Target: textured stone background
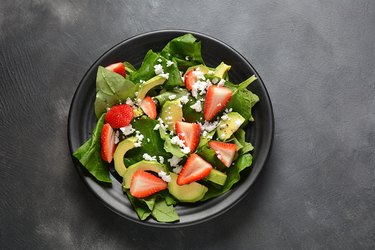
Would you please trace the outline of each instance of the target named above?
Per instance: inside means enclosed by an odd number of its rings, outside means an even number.
[[[185,249],[375,249],[375,0],[338,0],[316,1],[300,0],[272,1],[266,0],[244,1],[130,1],[48,1],[44,0],[18,1],[5,0],[0,2],[0,178],[0,248],[11,249],[29,248],[102,249],[147,249],[160,248]],[[234,47],[250,61],[262,77],[269,91],[274,107],[276,125],[274,147],[268,163],[254,187],[240,203],[222,216],[203,224],[186,228],[166,230],[144,227],[121,218],[109,210],[94,197],[81,180],[71,161],[67,140],[67,120],[70,103],[78,83],[91,64],[104,52],[115,44],[131,36],[148,31],[167,28],[195,30],[215,37]]]

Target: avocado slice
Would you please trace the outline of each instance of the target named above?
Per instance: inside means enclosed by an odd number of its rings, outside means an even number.
[[[126,171],[126,167],[124,163],[124,156],[126,152],[135,147],[134,145],[137,140],[136,137],[131,137],[124,140],[117,145],[114,155],[114,164],[116,172],[121,176],[125,176],[124,175]]]
[[[134,164],[129,167],[128,168],[123,177],[123,184],[122,184],[124,189],[129,189],[130,187],[131,181],[134,174],[137,170],[150,171],[156,172],[157,173],[161,171],[169,172],[168,171],[163,165],[155,161],[147,161],[143,160]]]
[[[189,70],[194,70],[198,68],[199,68],[199,69],[203,74],[207,74],[209,72],[209,68],[206,66],[202,64],[200,65],[192,66],[187,69],[184,75],[185,76],[187,72],[191,71]]]
[[[223,62],[222,62],[215,68],[214,75],[215,76],[221,78],[225,78],[227,74],[231,67],[231,66],[226,64]]]
[[[245,120],[239,113],[235,112],[232,112],[227,114],[228,118],[225,120],[221,120],[218,126],[217,131],[218,138],[223,141],[227,140],[228,139],[232,136],[232,134],[238,130]]]
[[[143,100],[146,96],[149,90],[159,85],[162,85],[166,80],[167,79],[160,76],[156,76],[139,85],[138,94],[137,98]]]
[[[196,202],[202,199],[207,191],[209,189],[205,186],[196,182],[193,182],[189,184],[183,185],[178,185],[177,182],[177,178],[178,176],[174,173],[170,173],[171,179],[171,180],[168,184],[168,189],[170,194],[171,194],[177,199],[182,202],[192,202],[190,203]]]
[[[162,108],[160,115],[160,117],[169,130],[174,131],[175,131],[175,123],[178,121],[182,121],[183,115],[182,106],[181,108],[180,101],[178,100],[175,100],[171,101],[166,101]]]
[[[212,169],[209,175],[205,177],[205,179],[212,182],[222,186],[225,184],[227,177],[228,176],[224,173],[218,170],[214,169]]]

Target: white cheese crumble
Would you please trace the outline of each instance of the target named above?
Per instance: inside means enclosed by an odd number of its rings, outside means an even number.
[[[221,133],[221,139],[224,139],[226,135],[224,132],[222,135]]]
[[[171,170],[175,173],[178,174],[181,172],[182,168],[182,166],[179,166],[179,165],[175,167]]]
[[[183,146],[182,151],[184,154],[188,154],[190,152],[190,148],[188,147],[184,147]]]
[[[175,96],[177,95],[173,94],[168,97],[170,101],[171,100],[173,100],[177,97]]]
[[[198,80],[192,85],[192,89],[191,93],[193,97],[197,99],[198,95],[198,94],[202,95],[206,93],[208,87],[212,85],[210,81],[209,80],[205,81],[202,81]]]
[[[198,70],[198,68],[194,71],[193,72],[193,73],[196,78],[197,79],[201,80],[205,80],[205,78],[203,72]]]
[[[188,96],[183,96],[180,98],[180,102],[183,104],[186,104],[189,100]]]
[[[199,100],[194,104],[190,106],[190,107],[197,112],[201,112],[202,110],[202,105],[200,100]]]
[[[149,161],[156,161],[156,156],[150,156],[149,154],[145,153],[144,153],[142,157],[143,157],[144,160]]]
[[[160,57],[157,61],[161,63],[162,61],[162,59]]]
[[[174,167],[178,166],[178,164],[181,160],[182,159],[176,156],[171,156],[173,157],[167,160],[170,164],[170,166]]]
[[[133,106],[134,104],[132,100],[130,100],[132,99],[128,97],[126,100],[126,104],[130,106]]]
[[[207,137],[208,133],[207,131],[203,131],[202,135],[203,137]]]
[[[135,130],[133,129],[131,124],[127,125],[129,126],[121,127],[120,129],[122,133],[126,136],[132,134]]]
[[[147,140],[148,144],[150,141],[150,139],[148,137]]]
[[[156,124],[154,128],[152,129],[154,130],[158,130],[160,128],[160,124]]]
[[[242,122],[240,119],[237,119],[235,122],[235,124],[237,128],[241,126]]]
[[[208,122],[206,120],[204,124],[201,124],[201,130],[207,130],[205,131],[210,132],[216,128],[218,124],[218,121]]]
[[[161,76],[160,77],[167,79],[169,79],[169,73],[162,73],[157,75]]]
[[[225,114],[221,116],[221,119],[225,121],[226,120],[228,119],[228,115],[226,114]]]
[[[120,140],[119,139],[119,132],[118,129],[115,133],[115,139],[114,143],[117,144],[118,144]]]
[[[167,60],[166,66],[169,67],[175,63],[169,60]]]
[[[215,72],[211,70],[209,70],[208,73],[210,75],[214,75]]]
[[[156,75],[159,75],[164,73],[163,68],[161,64],[156,64],[158,65],[154,65],[154,71]]]
[[[216,79],[215,77],[213,80],[212,78],[212,83],[216,84],[218,81],[217,77]]]
[[[222,79],[218,82],[217,86],[221,86],[220,87],[224,86],[225,82],[225,81],[226,80]]]
[[[162,171],[159,171],[161,172],[158,172],[158,176],[162,178],[165,182],[170,182],[171,180],[170,174],[169,176],[166,172]]]
[[[159,156],[159,161],[162,165],[164,162],[164,157],[163,156]]]
[[[187,57],[186,55],[185,60],[189,61],[190,59],[188,55]]]

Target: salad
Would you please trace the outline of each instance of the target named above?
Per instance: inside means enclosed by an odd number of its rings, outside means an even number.
[[[213,68],[205,64],[201,52],[201,43],[192,34],[186,34],[170,41],[160,52],[148,51],[141,65],[138,69],[128,62],[118,62],[105,67],[98,66],[96,84],[95,113],[98,119],[90,139],[78,148],[73,154],[88,171],[100,182],[111,183],[110,172],[121,179],[124,193],[128,198],[141,221],[151,217],[160,222],[174,222],[180,220],[174,206],[181,203],[197,203],[219,196],[231,189],[240,179],[240,172],[252,164],[252,144],[246,141],[244,127],[254,120],[251,112],[252,108],[260,99],[246,87],[257,79],[254,75],[242,82],[236,84],[231,82],[227,74],[231,67],[223,62]]]

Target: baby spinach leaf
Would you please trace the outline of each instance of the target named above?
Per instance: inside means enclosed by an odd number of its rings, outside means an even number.
[[[178,145],[174,144],[171,143],[171,139],[169,135],[161,128],[159,128],[160,137],[164,140],[164,147],[165,151],[171,153],[171,154],[180,158],[181,158],[187,155],[183,153],[181,149]]]
[[[154,207],[151,213],[152,215],[157,221],[162,222],[171,222],[178,221],[179,219],[179,217],[173,205],[168,205],[165,199],[158,199],[156,202]]]
[[[168,43],[163,49],[161,53],[165,58],[170,59],[174,58],[178,65],[179,69],[185,69],[191,66],[194,66],[200,64],[204,64],[201,52],[201,42],[196,39],[193,35],[189,34],[185,34],[185,35],[175,38]]]
[[[169,153],[164,150],[164,142],[161,138],[158,130],[153,129],[158,122],[152,119],[143,117],[132,122],[133,128],[138,131],[144,136],[141,147],[136,148],[129,150],[126,154],[124,161],[125,165],[129,166],[143,160],[143,154],[147,153],[148,155],[153,156],[161,156],[166,159],[172,157]]]
[[[151,212],[149,205],[142,199],[138,199],[131,195],[129,190],[127,190],[126,193],[129,199],[129,200],[138,216],[140,220],[144,220],[148,218],[150,216]]]
[[[102,128],[104,123],[104,114],[99,119],[93,132],[92,133],[91,138],[87,141],[73,153],[73,156],[78,159],[83,166],[98,180],[103,182],[112,183],[109,175],[109,171],[105,162],[101,158],[101,145],[100,141]]]
[[[102,113],[106,112],[106,108],[118,103],[125,101],[127,97],[134,98],[135,88],[134,83],[126,79],[120,75],[104,68],[105,67],[99,66],[97,74],[96,85],[96,90],[97,92],[95,102],[95,113],[98,118]]]

